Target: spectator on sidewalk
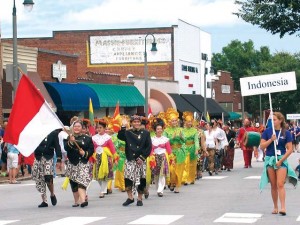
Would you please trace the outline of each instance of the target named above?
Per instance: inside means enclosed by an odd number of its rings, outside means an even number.
[[[0,159],[1,165],[1,172],[0,176],[5,176],[3,177],[7,176],[7,146],[6,148],[4,141],[3,143],[4,132],[5,134],[5,129],[7,125],[7,121],[4,121],[3,125],[0,130],[1,150],[2,148],[1,157],[1,161]]]
[[[19,184],[20,182],[16,180],[17,175],[19,170],[18,171],[19,165],[18,167],[19,157],[19,152],[17,148],[15,148],[13,144],[7,143],[6,142],[8,152],[7,155],[7,167],[9,170],[9,183],[12,184]]]
[[[7,147],[4,141],[1,145],[2,152],[1,157],[1,173],[0,175],[3,177],[5,177],[9,174],[6,173],[8,173],[7,168]]]

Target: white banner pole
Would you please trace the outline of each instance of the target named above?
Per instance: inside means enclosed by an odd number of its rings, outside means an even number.
[[[270,114],[272,126],[273,134],[275,134],[276,136],[274,125],[273,116],[272,101],[271,97],[271,93],[269,93],[269,98],[270,110]],[[273,140],[274,146],[275,156],[276,162],[278,161],[277,156],[277,146],[276,148],[277,142],[277,138],[274,142]]]

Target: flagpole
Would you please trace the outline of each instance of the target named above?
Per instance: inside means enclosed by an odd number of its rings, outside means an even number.
[[[269,93],[269,97],[270,111],[270,115],[272,127],[272,131],[273,131],[272,133],[276,135],[274,125],[273,116],[272,101],[271,97],[271,93]],[[276,148],[277,144],[277,138],[274,142],[273,140],[275,154],[276,163],[278,159],[277,158],[277,146]]]
[[[72,133],[68,130],[66,129],[64,125],[53,110],[52,109],[48,102],[45,100],[45,102],[48,108],[49,107],[53,113],[54,117],[55,116],[62,126],[63,130],[70,136]],[[79,151],[80,149],[80,147],[76,141],[74,143],[78,149]]]

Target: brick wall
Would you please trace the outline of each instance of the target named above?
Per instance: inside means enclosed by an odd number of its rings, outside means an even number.
[[[234,95],[234,99],[233,110],[236,112],[241,112],[242,110],[243,109],[238,107],[240,103],[241,108],[242,106],[242,99],[241,92],[239,91],[235,91]]]
[[[214,82],[213,83],[213,88],[215,91],[215,100],[219,103],[233,103],[233,111],[241,111],[241,109],[238,109],[238,103],[241,103],[241,96],[240,92],[234,90],[234,83],[231,76],[231,73],[226,71],[218,71],[219,74],[220,72],[219,80],[217,80]],[[229,85],[230,87],[230,93],[222,93],[222,85]]]
[[[92,83],[112,84],[120,84],[121,82],[120,76],[119,74],[101,73],[97,73],[90,71],[88,73],[87,71],[87,76],[92,79]]]
[[[171,33],[173,39],[173,27],[169,27],[167,28],[153,28],[131,29],[100,30],[80,31],[57,31],[53,32],[53,37],[47,38],[26,38],[18,39],[18,44],[31,47],[35,47],[72,54],[78,55],[77,68],[77,75],[80,77],[84,77],[87,71],[90,71],[100,73],[105,73],[120,74],[122,79],[126,79],[128,74],[132,74],[136,77],[144,77],[144,62],[123,66],[105,65],[89,67],[87,63],[87,44],[89,40],[89,36],[118,35],[146,34],[151,33]],[[158,78],[169,78],[169,80],[173,80],[174,76],[174,62],[168,62],[161,65],[148,65],[148,72],[149,76],[155,76]],[[11,42],[11,39],[5,39],[4,42]],[[172,57],[174,57],[172,51]]]
[[[66,65],[67,71],[67,79],[63,79],[62,82],[75,83],[77,82],[77,65],[78,57],[76,56],[71,56],[50,52],[39,50],[38,53],[37,67],[37,71],[43,81],[57,82],[57,78],[53,78],[52,69],[52,65],[57,63],[59,59],[63,65]]]

